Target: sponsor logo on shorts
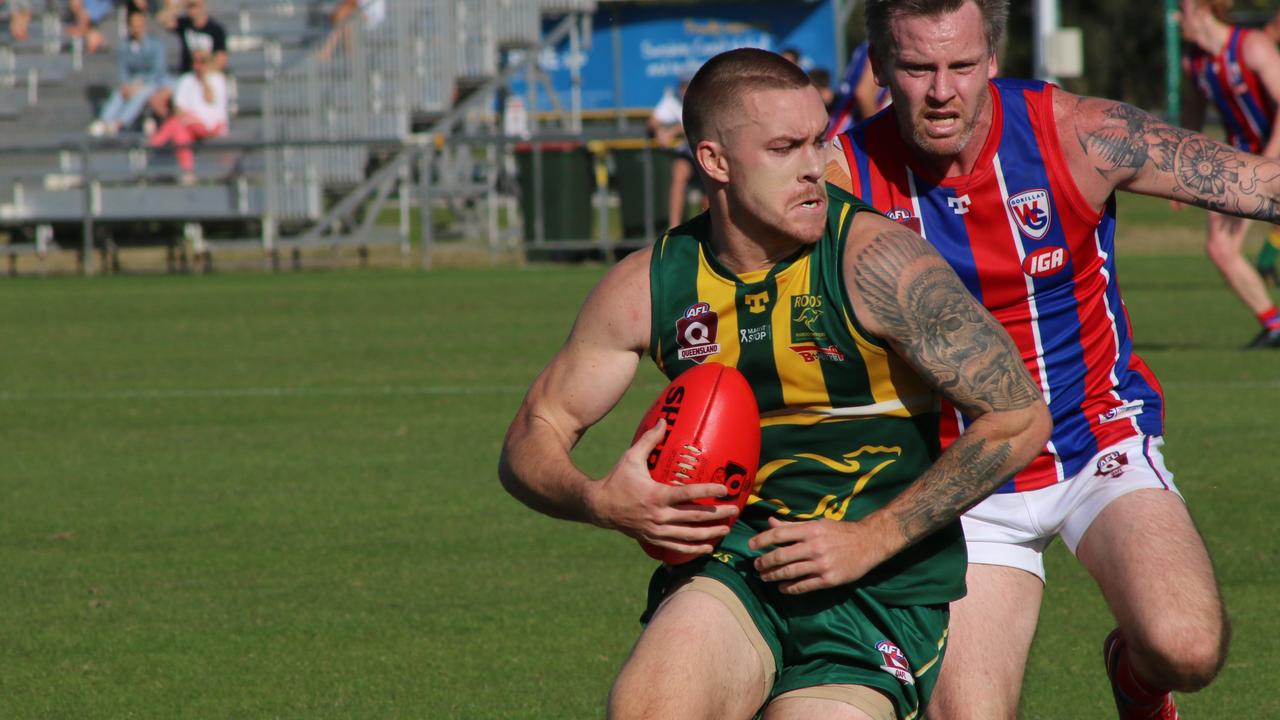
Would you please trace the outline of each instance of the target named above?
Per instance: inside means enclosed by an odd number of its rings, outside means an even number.
[[[1102,477],[1115,478],[1119,477],[1126,471],[1129,461],[1126,453],[1118,451],[1113,451],[1104,455],[1097,461],[1096,468],[1097,475]]]
[[[914,677],[910,670],[910,666],[905,656],[897,646],[888,640],[882,640],[876,644],[876,649],[881,653],[884,664],[880,668],[893,675],[905,685],[915,685]]]
[[[1131,417],[1141,414],[1143,411],[1144,401],[1139,399],[1128,402],[1116,407],[1111,408],[1098,415],[1098,420],[1099,424],[1104,424]]]
[[[720,346],[717,342],[718,316],[710,307],[709,303],[701,302],[691,306],[685,311],[684,316],[676,320],[676,334],[679,347],[678,357],[683,360],[691,360],[699,364],[709,356],[720,352]]]

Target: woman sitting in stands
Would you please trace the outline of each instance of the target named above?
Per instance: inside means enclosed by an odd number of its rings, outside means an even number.
[[[149,143],[153,147],[161,147],[170,144],[176,146],[176,159],[183,173],[181,182],[186,185],[194,184],[196,177],[194,173],[194,156],[189,146],[197,140],[226,135],[228,119],[228,102],[225,76],[213,67],[211,52],[195,50],[192,57],[193,69],[180,78],[173,96],[174,112],[151,137]]]

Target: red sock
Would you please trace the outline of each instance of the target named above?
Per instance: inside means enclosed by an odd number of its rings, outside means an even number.
[[[1114,678],[1117,688],[1132,701],[1139,705],[1155,705],[1161,702],[1169,691],[1155,688],[1143,680],[1137,677],[1132,668],[1127,647],[1121,648]]]
[[[1269,331],[1280,329],[1280,313],[1275,305],[1273,305],[1261,313],[1257,314],[1257,318],[1264,328]]]

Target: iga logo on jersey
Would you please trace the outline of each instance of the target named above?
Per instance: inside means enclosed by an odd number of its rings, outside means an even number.
[[[677,319],[676,324],[677,342],[679,346],[678,357],[683,360],[690,359],[700,364],[706,357],[718,353],[721,347],[716,342],[718,326],[718,315],[712,311],[708,303],[700,302],[688,308],[682,318]]]
[[[1035,240],[1041,240],[1046,236],[1051,224],[1051,208],[1047,191],[1042,189],[1034,189],[1009,197],[1008,204],[1016,222],[1021,231],[1028,237]]]
[[[1068,257],[1067,249],[1057,246],[1048,246],[1028,254],[1024,260],[1023,267],[1025,273],[1033,277],[1046,277],[1057,273],[1066,266]]]

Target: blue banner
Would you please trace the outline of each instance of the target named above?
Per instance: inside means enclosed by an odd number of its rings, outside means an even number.
[[[834,3],[830,0],[795,2],[719,3],[700,5],[642,5],[602,6],[594,16],[589,46],[572,58],[568,41],[540,53],[539,66],[549,77],[563,109],[569,108],[572,63],[580,65],[582,106],[586,111],[647,111],[657,103],[666,89],[674,89],[681,77],[689,77],[711,56],[737,47],[757,47],[777,51],[792,47],[801,54],[801,66],[808,70],[821,67],[836,75],[840,65],[836,52]],[[555,109],[544,88],[538,88],[538,111]],[[513,94],[524,94],[525,84],[523,76],[510,83]],[[546,31],[556,23],[548,21]],[[614,60],[620,57],[620,69]]]

